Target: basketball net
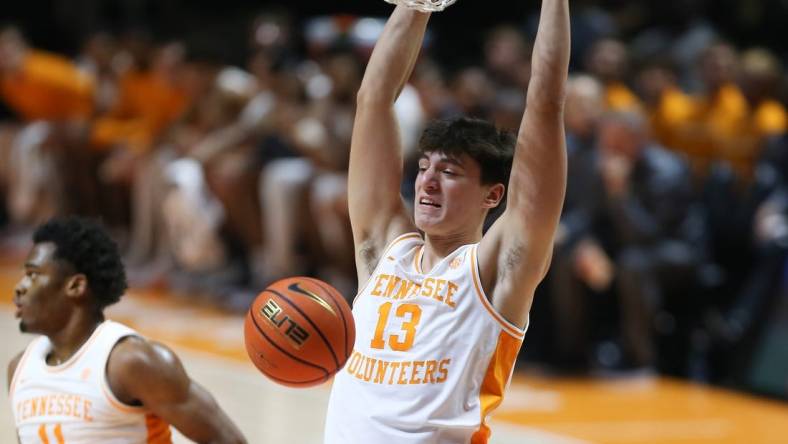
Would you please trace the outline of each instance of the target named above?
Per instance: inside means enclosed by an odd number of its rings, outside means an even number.
[[[385,0],[386,2],[394,4],[401,4],[411,9],[414,9],[425,12],[434,12],[441,11],[455,2],[457,0]]]

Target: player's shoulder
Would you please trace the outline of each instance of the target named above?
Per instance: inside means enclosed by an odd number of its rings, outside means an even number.
[[[108,365],[126,367],[141,369],[148,367],[158,367],[171,364],[175,359],[175,355],[173,351],[163,344],[135,335],[130,335],[122,338],[116,343],[110,355]]]
[[[142,393],[165,392],[183,384],[184,371],[180,361],[174,352],[164,345],[139,336],[132,335],[120,339],[111,352],[107,364],[107,378],[110,386],[115,394],[121,399],[129,400],[138,399]]]

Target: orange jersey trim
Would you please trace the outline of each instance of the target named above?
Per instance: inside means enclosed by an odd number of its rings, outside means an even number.
[[[476,245],[471,248],[471,259],[470,263],[474,286],[476,291],[476,293],[482,304],[503,329],[503,330],[521,341],[524,336],[526,331],[514,325],[501,316],[487,298],[481,285],[477,260],[476,251],[479,245]]]
[[[147,433],[146,444],[172,444],[172,439],[171,434],[170,425],[154,414],[148,413],[145,418]]]
[[[471,444],[483,444],[487,443],[491,434],[490,428],[486,423],[487,416],[501,404],[505,390],[508,384],[522,341],[502,331],[499,336],[497,345],[491,359],[484,378],[480,387],[480,410],[481,420],[479,429],[471,436]]]

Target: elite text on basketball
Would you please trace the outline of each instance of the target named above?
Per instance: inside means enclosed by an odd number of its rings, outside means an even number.
[[[267,320],[277,327],[276,331],[283,335],[287,339],[297,348],[301,347],[309,337],[310,335],[306,330],[297,324],[294,320],[284,313],[281,307],[270,298],[262,308],[261,312]]]

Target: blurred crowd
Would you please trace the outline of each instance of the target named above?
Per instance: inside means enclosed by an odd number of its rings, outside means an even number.
[[[249,29],[246,64],[230,66],[192,53],[188,41],[156,39],[142,31],[89,34],[76,57],[53,53],[31,46],[21,29],[10,26],[0,29],[0,211],[6,242],[55,214],[76,213],[103,219],[122,246],[132,287],[161,287],[232,311],[243,311],[261,288],[281,277],[305,273],[327,280],[351,299],[357,288],[346,200],[346,172],[356,93],[369,52],[385,21],[379,18],[323,15],[299,22],[282,13],[261,13]],[[738,47],[705,21],[689,21],[680,29],[646,28],[624,40],[617,35],[616,18],[601,9],[578,9],[573,16],[573,56],[565,110],[569,160],[568,190],[550,273],[538,291],[524,359],[558,372],[653,371],[735,386],[740,381],[768,313],[782,298],[788,245],[788,119],[783,55],[767,47]],[[428,120],[462,114],[486,118],[505,128],[518,129],[529,81],[532,20],[524,16],[519,25],[503,25],[488,29],[479,58],[461,66],[442,62],[429,43],[396,104],[407,171],[402,190],[406,202],[412,201],[416,149],[422,128]]]

